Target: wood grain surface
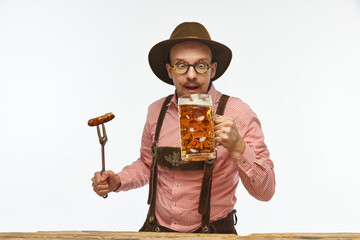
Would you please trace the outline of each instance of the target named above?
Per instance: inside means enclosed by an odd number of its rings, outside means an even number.
[[[18,232],[0,233],[0,239],[13,240],[56,240],[60,239],[73,240],[85,239],[94,240],[108,240],[112,239],[117,240],[148,240],[161,239],[202,240],[234,239],[255,240],[286,240],[313,239],[336,240],[341,240],[360,239],[360,233],[282,233],[260,234],[253,234],[246,236],[239,236],[228,234],[198,234],[176,233],[160,233],[126,232],[91,231],[49,231],[47,232]]]

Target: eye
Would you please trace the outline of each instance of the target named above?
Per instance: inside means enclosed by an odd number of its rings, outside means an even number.
[[[187,64],[185,63],[177,63],[175,64],[178,69],[183,69],[187,67]]]
[[[197,68],[201,69],[205,69],[207,65],[206,64],[206,63],[199,62],[198,64],[197,62]]]

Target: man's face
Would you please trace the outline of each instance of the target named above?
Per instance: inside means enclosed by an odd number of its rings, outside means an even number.
[[[208,90],[210,83],[210,79],[214,77],[217,65],[217,62],[211,63],[212,59],[212,54],[210,48],[205,44],[193,41],[186,41],[173,46],[170,52],[170,64],[166,64],[167,71],[170,79],[172,79],[177,92],[178,97],[187,94],[201,93],[206,94]],[[173,66],[178,63],[184,63],[188,64],[205,63],[211,65],[207,72],[202,74],[196,72],[194,68],[190,66],[188,70],[185,74],[180,74],[175,71],[170,65],[171,64]]]

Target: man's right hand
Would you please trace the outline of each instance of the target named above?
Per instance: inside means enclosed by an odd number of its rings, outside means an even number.
[[[94,190],[98,195],[103,197],[104,196],[111,192],[112,192],[120,187],[121,185],[120,177],[117,175],[112,171],[105,171],[101,174],[100,172],[96,172],[94,173],[94,177],[92,179],[93,184],[92,185]]]

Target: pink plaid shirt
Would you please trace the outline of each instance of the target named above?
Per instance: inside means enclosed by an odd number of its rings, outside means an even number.
[[[232,158],[226,149],[221,146],[217,147],[217,159],[214,164],[211,197],[211,211],[210,221],[215,221],[225,217],[233,209],[236,202],[235,192],[240,179],[249,193],[258,200],[267,201],[271,199],[275,190],[275,177],[273,167],[273,163],[269,158],[269,152],[264,142],[264,137],[259,120],[256,115],[247,104],[234,97],[230,97],[223,115],[234,117],[239,133],[247,144],[243,155],[239,158]],[[160,225],[181,232],[191,232],[201,227],[201,216],[198,212],[199,197],[203,174],[203,171],[185,172],[177,172],[165,169],[159,166],[156,203],[156,216]],[[118,174],[121,180],[121,187],[115,191],[124,191],[144,186],[149,183],[150,167],[152,162],[151,147],[154,138],[157,121],[164,97],[149,106],[147,120],[143,130],[141,150],[139,159],[126,167]],[[180,147],[180,136],[177,100],[174,96],[169,105],[159,137],[158,146],[173,146]],[[208,93],[213,98],[213,109],[216,109],[220,99],[221,93],[215,90],[213,84]]]

